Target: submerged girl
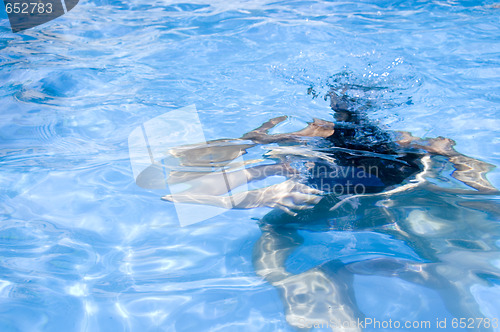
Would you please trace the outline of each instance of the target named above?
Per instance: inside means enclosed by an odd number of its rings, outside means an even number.
[[[406,132],[390,133],[372,124],[346,95],[331,91],[329,95],[336,122],[315,119],[302,130],[290,133],[270,134],[269,130],[285,120],[285,116],[272,119],[236,140],[216,140],[203,145],[187,146],[170,150],[186,171],[170,172],[169,183],[185,183],[189,189],[162,198],[174,202],[204,204],[227,208],[277,207],[258,222],[263,234],[254,247],[254,265],[256,272],[280,292],[289,324],[300,330],[307,330],[313,327],[326,327],[334,331],[359,331],[369,327],[370,315],[361,311],[357,303],[359,298],[353,287],[354,275],[372,275],[392,277],[433,289],[440,294],[447,309],[454,317],[481,318],[483,323],[481,330],[488,331],[494,327],[496,317],[487,317],[478,304],[472,290],[474,285],[492,286],[483,277],[500,279],[500,272],[492,263],[499,254],[497,243],[500,233],[499,225],[491,216],[498,216],[500,210],[494,201],[465,199],[460,195],[490,195],[499,193],[484,175],[494,166],[463,155],[453,148],[454,142],[448,138],[420,139]],[[353,257],[340,250],[320,265],[296,274],[287,271],[287,261],[304,240],[298,230],[319,231],[350,231],[358,254]],[[355,243],[360,230],[374,232],[400,241],[413,250],[419,259],[401,259]],[[427,181],[448,166],[453,169],[452,176],[471,189],[440,187]],[[237,166],[229,165],[231,161],[257,146],[269,148],[264,157],[266,164],[248,166],[263,160],[251,160]],[[284,176],[286,181],[251,190],[231,192],[244,184],[265,180],[274,176]]]

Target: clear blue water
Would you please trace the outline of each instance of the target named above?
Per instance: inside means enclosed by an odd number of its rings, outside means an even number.
[[[141,123],[172,110],[195,103],[207,138],[238,137],[276,115],[290,115],[289,128],[302,126],[313,117],[331,119],[328,104],[322,97],[333,81],[381,88],[368,97],[374,102],[369,117],[390,129],[411,131],[416,136],[442,136],[454,139],[459,152],[499,166],[500,58],[500,10],[493,1],[385,1],[370,2],[268,1],[161,2],[89,0],[80,2],[71,12],[42,26],[13,35],[3,9],[0,16],[0,331],[291,331],[280,291],[256,274],[251,255],[262,233],[258,223],[271,209],[234,210],[189,227],[179,227],[173,204],[159,200],[160,192],[144,190],[135,184],[128,155],[127,136]],[[349,285],[364,316],[382,320],[448,320],[448,331],[453,317],[470,317],[470,313],[454,307],[454,289],[469,295],[478,316],[500,319],[498,197],[408,193],[395,197],[392,207],[375,209],[369,218],[389,218],[389,226],[317,231],[304,227],[292,237],[304,243],[293,250],[285,265],[292,274],[301,274],[334,259],[349,265],[354,277]],[[398,262],[435,263],[435,274],[450,282],[451,290],[438,282],[417,282],[399,276],[384,259]],[[500,189],[500,172],[497,167],[487,177]],[[445,174],[436,180],[449,185],[453,180]],[[411,235],[406,241],[396,235],[398,229]],[[380,258],[380,267],[362,263]],[[317,99],[306,93],[311,87],[320,95]],[[374,201],[360,203],[378,207]],[[397,330],[371,328],[367,331]]]

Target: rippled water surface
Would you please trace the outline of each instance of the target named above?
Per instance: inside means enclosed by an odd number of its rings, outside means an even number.
[[[378,320],[425,321],[448,320],[449,331],[453,317],[500,319],[500,241],[498,196],[466,196],[420,191],[398,194],[391,200],[369,199],[344,207],[343,213],[312,216],[311,220],[330,219],[345,226],[327,229],[302,225],[289,230],[265,228],[270,208],[230,211],[189,227],[180,227],[173,204],[160,200],[161,192],[136,186],[129,160],[128,135],[143,122],[180,107],[195,104],[207,139],[238,137],[269,119],[284,114],[290,116],[283,130],[302,126],[313,118],[331,119],[329,103],[322,98],[330,86],[357,85],[371,88],[359,99],[370,104],[369,117],[389,129],[410,131],[417,136],[454,138],[458,152],[499,166],[500,39],[500,6],[492,1],[380,1],[331,2],[307,1],[198,1],[194,2],[89,0],[81,2],[66,15],[41,26],[16,34],[11,33],[4,10],[0,14],[0,331],[293,331],[284,290],[301,286],[272,285],[257,274],[253,260],[265,251],[266,240],[279,242],[275,255],[286,238],[296,244],[286,260],[287,271],[308,281],[325,275],[348,286],[362,315]],[[287,300],[313,309],[321,283],[311,292]],[[434,180],[451,187],[450,168],[442,161],[444,174]],[[500,188],[500,171],[494,168],[487,177]],[[368,331],[397,330],[369,327]]]

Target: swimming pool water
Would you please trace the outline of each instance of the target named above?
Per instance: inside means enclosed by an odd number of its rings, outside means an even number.
[[[160,200],[161,191],[145,190],[135,184],[130,164],[127,136],[146,120],[195,103],[206,139],[239,137],[274,116],[290,115],[286,129],[299,128],[312,118],[331,119],[328,102],[322,98],[331,85],[352,84],[374,88],[358,98],[372,104],[368,117],[392,130],[407,130],[418,136],[453,138],[460,153],[500,166],[499,144],[500,80],[499,6],[493,1],[252,1],[81,1],[71,12],[53,21],[18,34],[11,33],[5,11],[0,10],[0,331],[295,331],[287,321],[280,291],[256,274],[252,261],[253,250],[262,233],[258,223],[271,209],[233,210],[189,227],[179,227],[174,205]],[[303,227],[291,237],[302,242],[286,261],[288,271],[298,275],[334,259],[353,266],[352,286],[358,306],[365,316],[381,320],[448,320],[447,331],[454,316],[446,297],[453,292],[392,275],[394,268],[384,258],[398,262],[445,263],[443,275],[461,290],[469,290],[483,317],[500,318],[498,197],[406,194],[395,197],[391,206],[375,210],[370,218],[386,218],[392,222],[380,228],[355,226],[359,219],[355,208],[335,220],[354,227],[328,230]],[[414,243],[391,235],[391,226],[413,233]],[[500,171],[494,168],[487,177],[500,189]],[[435,180],[447,186],[454,180],[444,174]],[[361,264],[375,258],[383,259],[375,266]],[[376,201],[360,201],[367,206],[378,206]],[[398,330],[370,328],[366,331]]]

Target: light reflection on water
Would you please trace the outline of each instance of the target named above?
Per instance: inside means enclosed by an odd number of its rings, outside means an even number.
[[[498,45],[499,11],[489,2],[378,2],[265,2],[157,3],[98,1],[83,2],[58,20],[20,34],[10,34],[4,12],[0,22],[0,331],[114,330],[215,331],[291,331],[281,293],[255,272],[253,251],[266,227],[262,219],[269,210],[231,211],[193,227],[179,228],[173,206],[159,199],[163,192],[143,190],[135,185],[128,157],[127,138],[132,130],[143,122],[176,108],[196,104],[207,139],[238,137],[272,117],[284,114],[291,115],[293,124],[331,116],[322,95],[334,81],[383,88],[366,97],[374,104],[370,116],[392,129],[412,131],[417,136],[444,136],[456,139],[459,152],[498,165],[498,104],[500,93]],[[339,215],[314,215],[287,238],[302,242],[285,262],[289,273],[300,274],[323,265],[323,274],[333,276],[340,268],[330,260],[345,263],[344,282],[354,290],[354,297],[365,316],[397,320],[451,318],[463,309],[452,304],[454,290],[468,291],[458,297],[479,304],[480,315],[500,318],[498,297],[498,205],[495,197],[462,197],[445,194],[410,192],[393,198],[392,204],[367,201],[358,210]],[[488,178],[500,188],[499,170],[493,170]],[[325,229],[317,220],[337,223],[339,229]],[[311,86],[319,95],[316,99],[306,93]],[[419,278],[426,273],[435,279],[425,282]],[[444,288],[445,280],[456,287]],[[438,181],[446,186],[446,176]]]

